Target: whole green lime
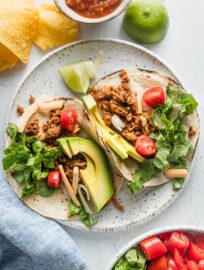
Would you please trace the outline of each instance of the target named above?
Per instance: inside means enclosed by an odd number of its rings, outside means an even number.
[[[168,27],[169,21],[168,13],[165,7],[160,0],[133,0],[126,11],[124,17],[123,22],[123,26],[126,32],[131,38],[140,43],[145,44],[151,44],[159,42],[165,35],[167,31]]]

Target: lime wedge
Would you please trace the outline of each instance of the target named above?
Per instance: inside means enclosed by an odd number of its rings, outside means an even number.
[[[65,82],[69,88],[75,92],[80,93],[86,93],[89,87],[89,74],[86,67],[83,62],[79,63],[78,63],[60,68],[59,70]]]

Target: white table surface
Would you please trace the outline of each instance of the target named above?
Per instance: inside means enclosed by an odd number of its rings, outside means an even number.
[[[123,231],[111,233],[94,233],[78,231],[66,227],[66,231],[73,237],[79,247],[91,270],[104,270],[112,257],[123,245],[142,233],[160,227],[170,225],[189,225],[204,226],[204,156],[203,152],[204,146],[203,134],[204,128],[204,111],[203,107],[204,103],[204,0],[165,0],[164,2],[168,9],[170,17],[170,27],[167,36],[163,41],[156,45],[148,47],[153,51],[158,54],[174,68],[180,76],[188,90],[192,92],[199,102],[199,112],[201,120],[201,132],[200,141],[194,168],[190,180],[185,189],[172,206],[165,210],[162,214],[151,221],[145,224],[127,231]],[[1,117],[0,126],[0,132],[1,153],[2,151],[3,143],[4,121],[7,113],[7,109],[13,93],[21,77],[45,54],[33,47],[29,63],[25,66],[20,64],[14,69],[0,74],[0,113]],[[103,24],[92,26],[87,25],[81,26],[80,35],[80,39],[111,37],[130,40],[126,35],[121,28],[122,15],[112,21]],[[36,0],[37,4],[44,1]]]

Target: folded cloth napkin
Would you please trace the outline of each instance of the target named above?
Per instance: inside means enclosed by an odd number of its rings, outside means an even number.
[[[73,241],[65,231],[56,222],[42,217],[29,209],[18,199],[5,179],[3,179],[2,173],[0,176],[0,270],[25,270],[29,269],[36,270],[86,270],[88,269],[81,256],[78,249]]]

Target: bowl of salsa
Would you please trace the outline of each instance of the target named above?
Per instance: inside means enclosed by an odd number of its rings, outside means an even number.
[[[131,0],[55,0],[55,2],[59,9],[66,15],[70,18],[76,21],[84,23],[99,23],[107,21],[112,19],[116,17],[124,11],[127,7]]]

